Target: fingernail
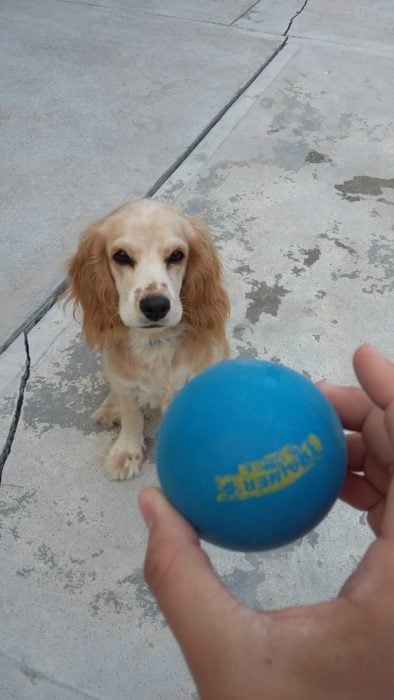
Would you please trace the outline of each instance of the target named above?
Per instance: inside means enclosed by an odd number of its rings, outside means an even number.
[[[149,531],[153,523],[154,517],[154,509],[152,504],[150,500],[142,495],[140,495],[139,500],[139,508],[144,521],[147,527]]]

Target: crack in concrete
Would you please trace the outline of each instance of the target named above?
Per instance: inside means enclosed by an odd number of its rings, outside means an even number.
[[[0,456],[0,485],[4,466],[10,454],[15,436],[18,426],[23,405],[24,399],[25,391],[30,375],[31,362],[30,351],[27,332],[24,330],[24,342],[26,355],[25,368],[22,376],[20,382],[18,397],[15,408],[14,413],[8,433],[3,449]]]
[[[288,36],[288,32],[289,32],[292,26],[293,22],[296,18],[298,16],[302,13],[305,8],[306,7],[309,0],[305,0],[303,4],[299,10],[292,16],[286,29],[284,33],[284,36]]]
[[[90,700],[99,700],[97,696],[89,694],[72,685],[59,681],[43,672],[8,654],[0,651],[0,657],[4,659],[15,667],[29,680],[32,685],[37,685],[38,682],[46,682],[64,690],[69,690],[73,692],[76,697],[84,698]]]
[[[144,196],[151,199],[200,144],[230,109],[271,63],[287,44],[288,39],[287,35],[284,40],[275,50],[271,55],[255,72],[246,82],[243,86],[237,90],[233,96],[212,119],[196,138],[156,181]],[[23,332],[25,336],[46,314],[52,307],[67,288],[68,284],[67,280],[63,280],[51,293],[47,299],[30,315],[27,321],[16,329],[0,348],[0,356],[17,338]]]
[[[3,469],[10,454],[19,422],[24,400],[25,389],[29,379],[31,362],[28,338],[28,334],[46,314],[52,307],[67,287],[67,280],[64,280],[50,295],[29,318],[25,324],[17,329],[0,349],[0,354],[9,347],[22,332],[23,332],[26,355],[25,369],[20,382],[18,397],[14,413],[5,443],[0,456],[0,484],[1,484]],[[288,28],[283,36],[285,36],[284,40],[264,63],[257,70],[251,77],[233,96],[230,100],[216,115],[200,133],[196,138],[162,175],[146,193],[145,197],[153,197],[157,192],[191,154],[222,118],[235,103],[271,63],[284,48],[288,41],[287,33],[295,17],[302,12],[309,0],[305,0],[303,5],[290,21]]]
[[[0,484],[1,484],[3,469],[10,454],[19,422],[23,405],[25,391],[30,375],[31,362],[28,338],[28,334],[46,314],[52,307],[67,288],[67,280],[63,280],[41,305],[31,315],[25,323],[17,329],[0,349],[0,356],[22,332],[23,332],[26,355],[25,369],[20,382],[18,397],[14,413],[5,443],[0,456]],[[279,54],[285,47],[288,41],[288,35],[284,40],[250,78],[233,96],[230,100],[205,127],[196,138],[162,175],[146,193],[145,197],[153,197],[157,192],[191,154],[222,118]],[[308,0],[304,4],[297,14],[303,10]],[[296,14],[291,21],[289,27],[294,18]]]
[[[287,28],[283,34],[285,39],[266,61],[252,76],[234,95],[230,100],[205,127],[196,138],[160,177],[146,193],[145,197],[153,197],[157,192],[191,154],[222,118],[226,113],[285,47],[288,41],[288,33],[296,17],[303,12],[309,0],[305,0],[302,6],[291,18]],[[67,280],[63,280],[50,294],[44,301],[28,318],[24,323],[20,325],[0,347],[0,356],[23,332],[25,336],[46,314],[52,307],[67,288],[68,284]],[[258,4],[261,0],[256,0],[242,15],[228,25],[223,26],[231,26]],[[96,6],[97,3],[85,3],[81,2],[81,4],[88,4]],[[1,460],[0,462],[0,483],[1,481]],[[97,5],[106,9],[107,5]],[[63,0],[63,2],[70,2],[73,0]]]

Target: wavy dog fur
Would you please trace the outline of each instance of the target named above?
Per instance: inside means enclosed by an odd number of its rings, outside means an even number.
[[[229,352],[226,337],[226,325],[230,309],[228,297],[223,285],[222,266],[208,229],[199,218],[186,216],[173,205],[153,200],[141,200],[122,206],[86,228],[81,235],[78,249],[68,262],[67,269],[70,286],[65,298],[73,303],[74,311],[82,310],[82,328],[87,344],[102,351],[104,370],[111,387],[110,395],[95,414],[96,420],[107,425],[121,423],[120,434],[107,455],[104,465],[111,478],[122,479],[137,473],[142,459],[143,437],[141,408],[146,405],[164,409],[176,391],[193,376],[212,363],[225,359]],[[165,299],[167,315],[151,324],[142,311],[142,300]],[[120,250],[131,262],[120,264],[115,260]]]

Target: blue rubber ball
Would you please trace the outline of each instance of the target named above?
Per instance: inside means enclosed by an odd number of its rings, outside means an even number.
[[[341,424],[331,404],[309,380],[289,368],[266,361],[250,360],[230,360],[210,367],[192,380],[176,395],[162,419],[157,440],[157,461],[160,484],[169,501],[196,529],[203,539],[225,548],[243,551],[258,551],[282,546],[304,535],[324,518],[336,500],[344,480],[347,455],[345,438]]]

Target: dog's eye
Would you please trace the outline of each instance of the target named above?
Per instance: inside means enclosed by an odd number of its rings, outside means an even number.
[[[119,250],[113,255],[113,259],[119,264],[122,265],[129,265],[133,267],[134,266],[134,262],[127,253],[123,250]]]
[[[170,264],[175,264],[180,262],[184,259],[185,255],[182,250],[175,250],[175,251],[171,253],[169,257],[167,259],[167,263]]]

